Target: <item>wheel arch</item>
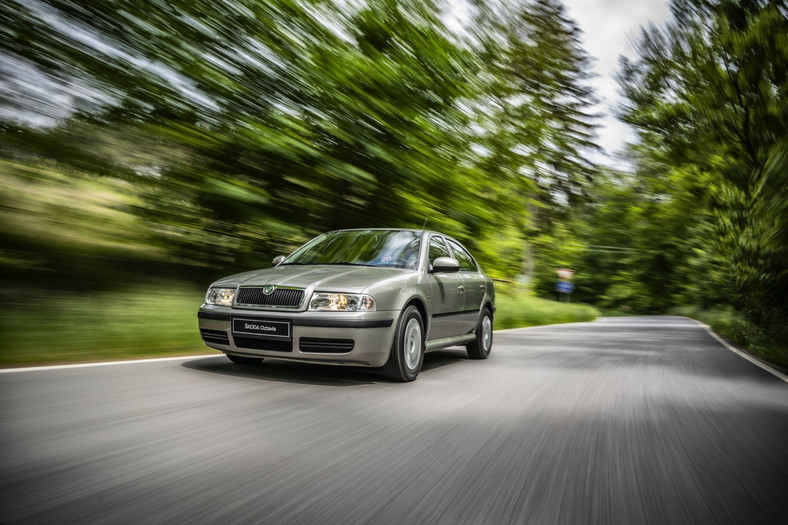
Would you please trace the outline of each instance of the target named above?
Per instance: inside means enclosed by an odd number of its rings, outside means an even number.
[[[424,327],[424,331],[425,335],[428,333],[430,320],[428,316],[426,306],[421,298],[417,296],[414,296],[407,301],[403,307],[402,311],[406,310],[410,306],[415,306],[418,310],[421,316]]]
[[[491,315],[494,320],[495,316],[495,309],[491,301],[487,300],[482,306],[482,310],[486,309],[485,308],[489,310]]]

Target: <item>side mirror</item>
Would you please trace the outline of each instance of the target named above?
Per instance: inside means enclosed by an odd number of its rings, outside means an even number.
[[[286,259],[286,256],[282,255],[278,255],[280,256],[276,256],[272,261],[272,265],[274,266],[277,266],[281,263]]]
[[[432,262],[430,273],[454,273],[459,271],[459,263],[456,259],[449,257],[438,257]]]

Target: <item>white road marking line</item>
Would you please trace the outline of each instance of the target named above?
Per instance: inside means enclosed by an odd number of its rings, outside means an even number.
[[[160,358],[155,358],[119,361],[109,361],[89,363],[84,363],[57,365],[34,366],[13,368],[4,368],[0,369],[0,374],[5,373],[28,372],[33,371],[56,370],[78,368],[84,368],[106,366],[110,366],[134,364],[167,361],[172,361],[185,360],[204,357],[216,357],[219,355],[213,354],[197,354],[196,355]]]
[[[600,326],[607,328],[636,328],[640,329],[644,328],[648,329],[659,328],[674,328],[695,329],[699,328],[696,325],[687,323],[600,323]]]

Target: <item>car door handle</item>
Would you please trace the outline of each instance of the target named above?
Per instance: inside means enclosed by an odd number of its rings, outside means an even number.
[[[486,285],[483,284],[479,285],[479,288],[483,290],[484,288],[485,290],[485,286]]]
[[[461,292],[465,291],[464,290],[464,286],[462,285],[458,285],[458,290]]]

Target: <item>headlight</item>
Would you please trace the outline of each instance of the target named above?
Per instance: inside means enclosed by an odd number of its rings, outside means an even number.
[[[375,300],[370,296],[365,294],[349,294],[327,293],[314,293],[309,305],[309,310],[347,311],[375,311]]]
[[[235,289],[227,288],[210,288],[207,293],[205,299],[206,304],[228,306],[232,306],[235,294]]]

